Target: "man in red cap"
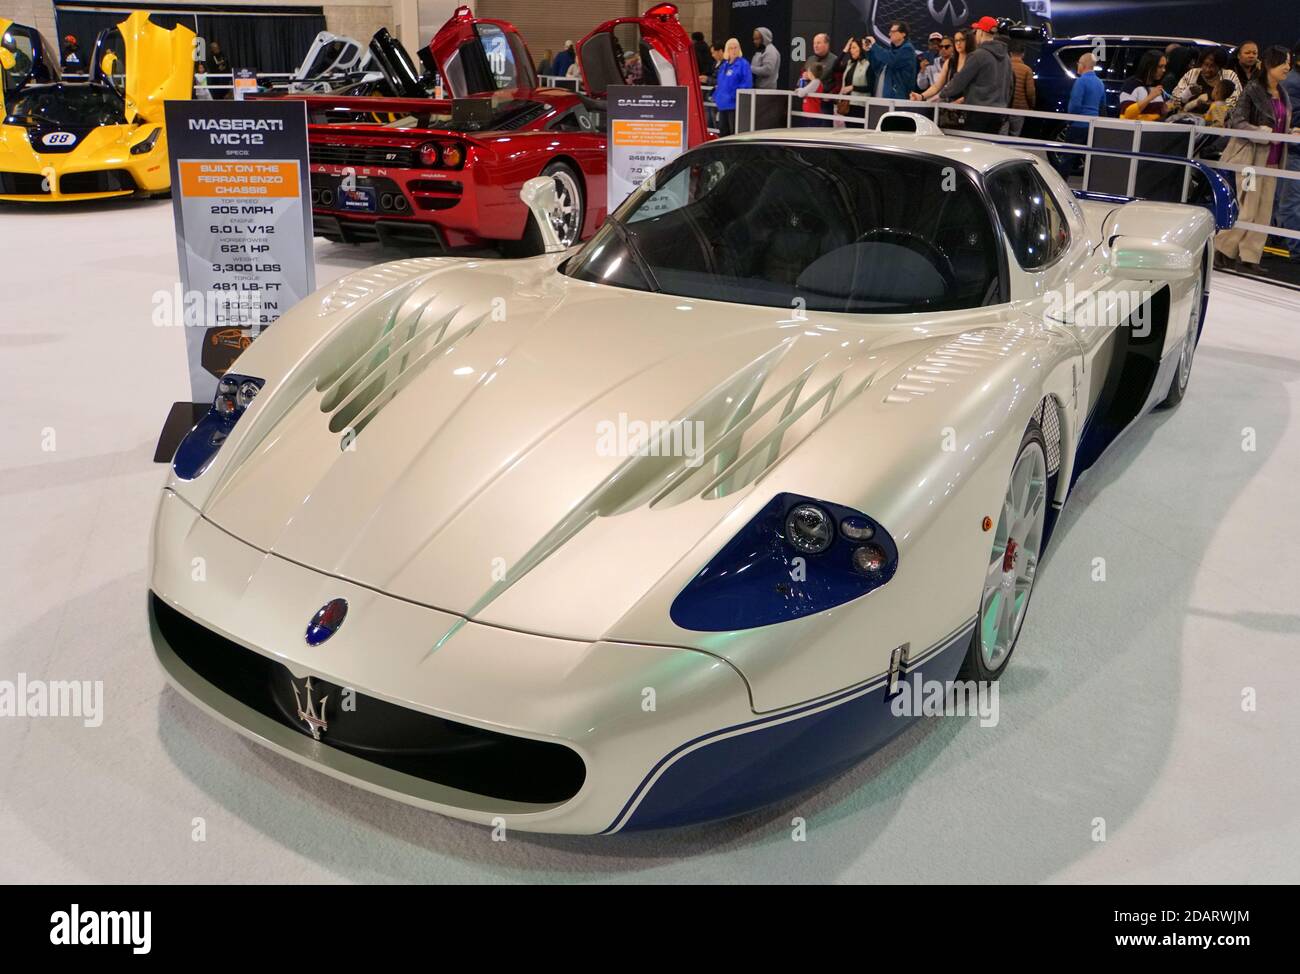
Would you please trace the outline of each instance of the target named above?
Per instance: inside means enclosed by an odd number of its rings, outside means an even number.
[[[976,39],[976,50],[968,55],[965,66],[940,92],[939,100],[947,103],[964,96],[966,106],[1006,108],[1011,102],[1013,75],[1007,44],[997,35],[998,21],[994,17],[984,16],[972,24]],[[968,112],[966,126],[969,131],[983,133],[998,133],[1005,118],[1001,113],[987,112]]]

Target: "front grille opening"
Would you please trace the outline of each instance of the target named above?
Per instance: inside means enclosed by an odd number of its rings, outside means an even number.
[[[100,193],[105,192],[136,191],[136,185],[129,172],[120,169],[73,173],[62,176],[59,185],[62,194]]]
[[[386,768],[494,799],[535,804],[557,804],[575,796],[585,780],[585,764],[577,753],[564,745],[504,734],[432,716],[356,692],[354,709],[346,712],[337,706],[343,687],[313,679],[313,699],[327,698],[327,727],[320,742]],[[151,593],[150,600],[159,630],[178,657],[202,678],[262,715],[310,736],[307,726],[298,719],[294,683],[305,706],[304,681],[294,681],[287,667],[230,641],[181,614]]]
[[[7,195],[33,195],[48,194],[49,190],[45,184],[43,176],[39,174],[12,172],[0,172],[0,194]]]

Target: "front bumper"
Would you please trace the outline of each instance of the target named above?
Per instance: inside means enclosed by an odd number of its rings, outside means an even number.
[[[754,718],[745,681],[728,663],[706,653],[676,648],[568,640],[490,627],[338,579],[250,547],[208,522],[174,493],[166,491],[155,522],[150,617],[154,649],[168,679],[183,695],[239,732],[293,759],[368,790],[454,817],[529,831],[597,833],[615,826],[664,757],[690,742]],[[301,694],[308,676],[317,680],[316,695],[352,696],[357,725],[344,732],[344,715],[333,709],[345,739],[334,745],[328,726],[317,741],[285,700],[294,679]],[[307,621],[334,597],[348,600],[349,616],[332,639],[313,648],[303,639]],[[412,740],[375,739],[375,728],[395,724],[376,713],[385,710],[412,734]],[[374,715],[369,730],[359,722],[366,713]],[[680,809],[680,822],[692,820],[690,809]]]
[[[165,133],[160,133],[149,150],[134,155],[130,150],[148,134],[149,126],[109,125],[92,129],[67,151],[44,151],[33,145],[27,130],[20,126],[0,125],[0,200],[25,202],[63,202],[93,200],[130,195],[165,192],[171,186]]]
[[[111,198],[143,193],[165,192],[171,186],[166,154],[154,152],[138,157],[116,158],[102,162],[85,162],[70,158],[60,158],[57,165],[48,161],[55,157],[44,157],[46,164],[37,168],[0,157],[0,200],[19,202],[69,202]]]

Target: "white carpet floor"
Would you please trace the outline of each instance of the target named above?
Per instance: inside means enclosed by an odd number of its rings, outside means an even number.
[[[0,881],[71,882],[876,882],[1300,882],[1300,295],[1219,275],[1188,398],[1176,412],[1151,415],[1083,481],[1058,530],[1016,656],[1001,688],[1001,723],[990,729],[962,719],[929,720],[817,793],[746,819],[686,832],[588,839],[512,835],[500,844],[486,830],[386,801],[274,756],[221,727],[166,688],[148,645],[145,614],[145,546],[164,468],[150,459],[169,404],[189,397],[182,332],[151,325],[152,294],[177,280],[170,202],[0,211],[4,288],[0,327],[0,678],[103,679],[106,695],[104,724],[91,730],[75,720],[0,718]],[[381,258],[379,250],[317,243],[319,284]],[[790,839],[795,815],[807,820],[806,842]],[[1106,559],[1107,581],[1090,580],[1097,557]],[[1243,710],[1243,688],[1255,688],[1257,709]],[[1255,430],[1255,450],[1242,450],[1245,427]]]

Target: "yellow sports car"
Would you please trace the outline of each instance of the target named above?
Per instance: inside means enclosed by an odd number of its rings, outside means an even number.
[[[137,10],[116,26],[98,34],[92,55],[90,81],[83,83],[30,83],[39,79],[30,71],[31,55],[17,44],[10,44],[8,32],[0,49],[0,71],[4,71],[5,115],[0,130],[0,200],[40,202],[95,199],[134,194],[165,194],[171,188],[163,113],[165,101],[192,98],[196,34],[182,25],[169,30],[151,22],[147,13]]]

